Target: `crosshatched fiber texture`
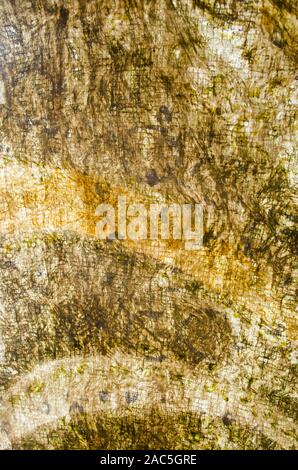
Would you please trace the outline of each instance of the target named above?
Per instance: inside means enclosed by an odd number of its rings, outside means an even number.
[[[297,31],[297,2],[274,0],[1,0],[0,9],[0,446],[4,449],[292,449],[297,447],[297,321],[295,314],[297,281],[297,199]],[[187,252],[181,240],[97,240],[96,235],[96,207],[101,203],[116,205],[118,196],[125,196],[128,203],[201,203],[204,210],[204,248]]]

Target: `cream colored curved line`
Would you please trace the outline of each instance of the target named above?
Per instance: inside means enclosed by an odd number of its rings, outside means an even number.
[[[251,403],[245,404],[240,402],[241,392],[235,384],[231,383],[228,390],[229,398],[228,403],[220,390],[212,385],[211,376],[199,370],[193,371],[181,363],[170,361],[159,362],[158,357],[148,360],[118,352],[110,357],[78,357],[47,362],[34,368],[32,372],[23,375],[8,389],[3,398],[1,409],[0,448],[10,448],[12,442],[30,435],[41,426],[52,428],[63,419],[67,422],[77,412],[114,414],[121,415],[137,413],[142,409],[156,406],[165,411],[189,411],[214,417],[221,417],[227,413],[231,415],[235,414],[237,423],[261,432],[268,437],[278,441],[281,446],[288,447],[291,440],[287,434],[284,439],[266,416],[264,403],[254,409],[253,414]],[[293,420],[284,416],[276,409],[273,416],[279,430],[292,432],[295,427]],[[232,371],[227,366],[223,375],[232,376]]]

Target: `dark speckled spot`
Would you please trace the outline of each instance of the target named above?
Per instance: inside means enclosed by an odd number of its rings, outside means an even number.
[[[58,24],[61,29],[64,29],[66,27],[68,20],[69,15],[69,11],[64,7],[61,7],[60,12],[59,22]]]
[[[160,112],[164,117],[167,122],[171,122],[172,120],[172,114],[168,108],[167,106],[163,105],[162,105],[159,110]]]
[[[233,420],[230,418],[229,414],[225,414],[222,418],[223,424],[228,427],[232,424]]]
[[[105,402],[107,402],[108,398],[108,392],[103,391],[99,391],[99,397],[100,401]]]
[[[150,169],[147,173],[146,177],[147,183],[151,186],[153,186],[159,183],[159,179],[155,170],[154,169]]]
[[[136,402],[138,398],[138,394],[137,392],[133,392],[127,391],[125,395],[125,399],[127,404],[132,404]]]

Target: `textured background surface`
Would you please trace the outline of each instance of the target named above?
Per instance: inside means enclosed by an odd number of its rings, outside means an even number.
[[[222,0],[104,1],[95,0],[2,0],[0,6],[0,274],[1,448],[176,448],[255,449],[293,448],[297,447],[297,319],[295,315],[297,216],[294,195],[297,182],[297,4],[295,0]],[[100,202],[115,203],[119,194],[134,202],[202,203],[205,208],[204,250],[186,253],[181,243],[172,240],[156,242],[100,242],[95,239],[95,209]]]

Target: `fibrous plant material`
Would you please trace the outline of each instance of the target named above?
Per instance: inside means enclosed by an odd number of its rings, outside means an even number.
[[[297,5],[295,0],[162,0],[158,2],[150,0],[2,0],[0,7],[0,381],[0,446],[5,449],[297,449],[297,265],[297,30]],[[134,239],[119,236],[122,227],[118,223],[114,236],[99,241],[97,227],[99,207],[116,207],[119,197],[126,198],[128,214],[135,203],[149,211],[153,204],[200,204],[203,209],[203,242],[200,248],[186,250],[184,241],[170,237]]]

